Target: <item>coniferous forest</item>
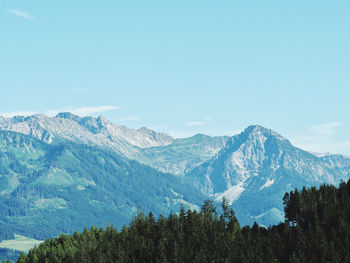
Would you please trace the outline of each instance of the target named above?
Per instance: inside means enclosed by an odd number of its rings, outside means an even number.
[[[47,240],[38,247],[31,249],[27,255],[22,253],[17,262],[21,263],[72,262],[173,262],[350,262],[350,179],[347,183],[343,182],[338,187],[323,185],[318,189],[314,187],[309,189],[295,190],[285,194],[283,199],[286,219],[284,223],[267,228],[259,226],[255,223],[252,227],[247,226],[241,227],[238,222],[233,211],[224,199],[218,209],[211,200],[205,201],[200,212],[181,208],[178,214],[171,214],[167,217],[160,216],[156,219],[152,213],[145,215],[141,212],[134,216],[129,226],[125,226],[119,230],[110,225],[105,229],[90,228],[72,235],[62,235],[56,238]]]

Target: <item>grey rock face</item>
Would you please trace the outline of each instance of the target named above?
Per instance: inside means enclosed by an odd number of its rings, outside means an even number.
[[[18,116],[11,118],[4,118],[0,119],[0,130],[14,131],[20,133],[32,136],[45,142],[51,144],[59,143],[65,140],[86,144],[98,146],[111,150],[130,158],[151,166],[163,172],[172,173],[178,175],[182,175],[211,158],[225,145],[228,137],[212,137],[199,134],[189,138],[181,139],[174,139],[170,136],[163,133],[159,133],[144,127],[137,129],[130,129],[124,126],[117,126],[110,122],[101,115],[97,118],[89,117],[82,117],[66,112],[62,112],[52,118],[42,115],[36,115],[25,117]]]
[[[188,138],[175,139],[172,144],[165,146],[142,149],[133,156],[133,158],[164,172],[168,172],[179,176],[183,176],[190,171],[213,157],[225,146],[229,136],[216,137],[212,137],[202,134],[198,134]]]
[[[74,141],[72,142],[94,145],[104,147],[126,156],[129,156],[140,148],[145,148],[149,147],[162,146],[172,143],[173,138],[166,134],[158,133],[148,129],[142,128],[137,130],[128,128],[123,126],[116,126],[100,115],[98,118],[88,117],[83,118],[67,112],[57,114],[53,119],[41,114],[26,117],[18,116],[11,118],[4,118],[0,119],[0,129],[3,130],[13,131],[35,137],[47,143],[51,144],[65,140]]]
[[[221,151],[213,158],[192,170],[187,176],[186,180],[208,195],[220,201],[224,195],[237,211],[241,221],[251,223],[255,220],[265,224],[276,223],[283,220],[283,212],[282,199],[285,192],[306,186],[317,186],[324,183],[337,185],[341,180],[348,180],[350,176],[350,158],[339,155],[331,155],[319,157],[293,146],[289,141],[273,131],[259,126],[250,126],[240,134],[232,137]]]

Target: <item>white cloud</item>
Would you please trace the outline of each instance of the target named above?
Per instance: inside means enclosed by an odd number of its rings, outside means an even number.
[[[198,126],[206,124],[214,119],[210,118],[212,117],[207,117],[202,120],[200,121],[191,121],[186,123],[186,126]]]
[[[16,9],[9,9],[5,10],[5,12],[28,20],[34,21],[38,20],[33,16],[31,15],[27,12]]]
[[[313,137],[311,138],[302,138],[298,137],[300,138],[295,138],[291,139],[291,142],[296,146],[304,150],[316,153],[337,153],[346,155],[350,156],[350,141],[346,141],[328,140],[327,141],[318,139]]]
[[[76,108],[70,107],[66,107],[58,109],[54,109],[41,112],[35,111],[26,111],[8,112],[0,113],[0,116],[8,117],[21,116],[28,116],[41,113],[48,116],[54,116],[60,112],[70,112],[73,114],[81,116],[89,116],[99,114],[103,112],[119,109],[121,107],[115,106],[105,106],[87,107],[82,107]]]
[[[311,131],[320,135],[331,135],[335,133],[337,127],[343,126],[341,122],[329,122],[331,123],[327,123],[310,127],[308,129]]]
[[[350,153],[350,141],[338,136],[337,129],[344,125],[340,122],[332,122],[309,127],[305,131],[305,132],[296,136],[291,136],[290,141],[296,146],[308,151],[319,153],[339,153],[349,155]]]
[[[186,125],[189,126],[196,126],[203,125],[207,123],[206,121],[190,121],[192,122],[187,122]]]

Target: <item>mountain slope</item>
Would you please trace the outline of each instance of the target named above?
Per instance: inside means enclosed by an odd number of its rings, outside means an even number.
[[[67,142],[63,144],[49,145],[28,136],[12,132],[0,131],[0,225],[8,225],[16,233],[41,239],[45,237],[57,235],[62,232],[70,232],[81,229],[86,226],[105,226],[109,222],[119,227],[129,222],[132,216],[141,208],[146,213],[151,210],[156,214],[173,212],[177,210],[182,203],[190,207],[195,207],[201,204],[206,197],[198,191],[180,183],[178,179],[171,175],[162,173],[112,152],[95,147]]]
[[[157,133],[146,128],[135,130],[113,124],[103,118],[81,117],[68,113],[60,113],[55,118],[50,118],[43,115],[37,115],[26,117],[0,118],[0,129],[11,130],[25,134],[52,145],[39,146],[30,156],[48,155],[48,151],[39,147],[67,147],[73,143],[100,147],[99,151],[111,151],[127,157],[163,172],[171,173],[187,184],[191,188],[195,187],[205,195],[220,201],[225,195],[233,206],[242,225],[256,221],[268,225],[283,220],[282,205],[281,201],[284,193],[297,187],[308,186],[317,186],[322,183],[337,184],[342,180],[347,180],[350,176],[350,158],[339,155],[327,155],[317,156],[295,147],[285,138],[273,131],[260,126],[250,126],[241,133],[232,137],[212,137],[200,134],[185,139],[174,139],[165,134]],[[11,180],[1,177],[0,181],[12,190],[17,187],[18,177],[22,172],[22,162],[11,163],[13,169],[18,170]],[[76,160],[67,156],[62,163],[69,163],[70,159],[75,160],[75,166],[83,165],[89,167],[83,158]],[[47,158],[44,162],[32,160],[39,169],[46,169],[47,162],[53,161]],[[6,163],[2,169],[6,172],[9,168],[10,163]]]
[[[97,118],[89,117],[81,117],[68,113],[60,113],[51,118],[40,114],[26,117],[20,116],[9,118],[0,118],[0,130],[4,130],[13,131],[31,136],[50,144],[56,144],[64,140],[80,143],[99,146],[107,148],[123,155],[127,156],[141,148],[168,145],[174,140],[168,135],[155,132],[146,128],[142,128],[137,130],[127,128],[123,126],[118,126],[113,124],[101,116]]]
[[[170,144],[165,146],[146,148],[134,153],[131,157],[143,163],[151,166],[161,171],[171,173],[177,175],[184,175],[193,169],[211,158],[225,146],[229,136],[216,137],[212,137],[202,134],[198,134],[188,138],[176,139]]]
[[[6,118],[0,117],[0,130],[7,130],[29,135],[50,144],[58,144],[67,141],[102,147],[108,149],[132,159],[155,168],[163,172],[168,172],[178,175],[182,175],[211,158],[220,150],[225,146],[228,136],[216,137],[211,137],[206,135],[198,134],[192,137],[183,139],[174,139],[169,135],[162,133],[158,133],[144,127],[137,130],[115,125],[110,122],[101,116],[97,118],[89,117],[82,117],[66,112],[62,112],[51,118],[41,114],[25,117],[18,116],[11,118]]]
[[[350,159],[340,155],[333,155],[318,157],[293,146],[289,141],[273,131],[259,126],[250,126],[240,134],[231,138],[226,145],[215,157],[196,168],[186,175],[186,181],[194,185],[203,192],[219,200],[224,196],[232,203],[240,222],[251,223],[255,220],[261,223],[270,224],[283,220],[282,199],[284,193],[297,187],[308,186],[316,186],[325,183],[337,185],[341,180],[347,180],[350,176]]]
[[[182,175],[211,158],[224,146],[228,138],[227,136],[219,137],[211,137],[206,135],[198,134],[192,137],[183,139],[174,139],[169,135],[155,132],[147,128],[143,127],[137,130],[115,125],[110,122],[101,116],[97,118],[89,117],[82,117],[66,112],[62,112],[51,118],[41,114],[25,117],[18,116],[11,118],[6,118],[0,117],[0,130],[7,130],[29,135],[50,144],[57,144],[67,141],[102,147],[123,155],[129,158],[153,167],[163,172],[168,172],[178,175]]]

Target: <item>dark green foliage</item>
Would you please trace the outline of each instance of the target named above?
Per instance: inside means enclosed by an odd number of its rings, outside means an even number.
[[[17,261],[19,257],[21,252],[20,251],[12,250],[13,249],[0,248],[0,260],[3,259],[1,262],[3,263],[4,262],[6,263],[11,262],[15,262]]]
[[[14,234],[12,229],[11,227],[7,225],[1,224],[0,227],[0,241],[5,240],[12,239],[14,238]]]
[[[185,209],[181,206],[179,214],[170,214],[167,219],[161,215],[157,220],[151,212],[147,216],[141,212],[134,216],[128,228],[124,226],[120,231],[109,225],[105,230],[93,227],[89,230],[85,229],[82,233],[77,232],[72,235],[62,235],[54,239],[49,239],[39,246],[29,251],[28,255],[22,254],[17,262],[23,263],[68,262],[163,262],[287,262],[350,262],[350,185],[350,181],[342,184],[338,187],[323,185],[318,190],[314,188],[291,191],[285,195],[284,199],[286,222],[269,228],[260,227],[255,223],[252,227],[246,226],[241,228],[234,214],[233,210],[229,208],[225,198],[222,202],[221,209],[222,213],[218,213],[214,203],[209,200],[205,201],[200,212]]]
[[[167,219],[160,215],[157,220],[151,212],[147,216],[140,212],[134,216],[128,228],[124,226],[120,231],[110,225],[104,230],[93,227],[89,230],[85,229],[82,233],[76,232],[72,235],[62,235],[54,239],[48,239],[38,247],[31,249],[27,255],[21,255],[17,262],[124,262],[210,262],[217,259],[219,253],[222,262],[229,262],[234,256],[230,249],[237,246],[235,236],[239,231],[240,227],[231,210],[226,211],[228,216],[219,218],[214,205],[211,201],[206,201],[203,207],[203,211],[199,213],[191,210],[186,211],[182,206],[179,214],[170,214]]]

